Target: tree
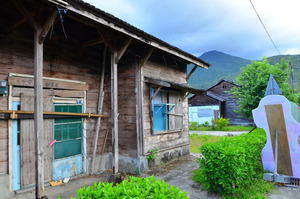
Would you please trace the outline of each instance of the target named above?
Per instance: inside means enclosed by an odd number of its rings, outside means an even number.
[[[294,94],[291,89],[291,86],[287,83],[291,72],[289,68],[289,60],[282,59],[280,64],[270,65],[265,57],[264,57],[262,61],[254,61],[246,67],[243,67],[240,74],[236,77],[236,83],[241,87],[234,87],[229,93],[233,94],[237,101],[239,108],[236,112],[248,118],[252,118],[252,110],[258,107],[259,102],[264,96],[265,92],[268,82],[270,74],[273,75],[281,90],[283,94],[288,100],[298,103],[297,98],[299,98],[299,94]]]

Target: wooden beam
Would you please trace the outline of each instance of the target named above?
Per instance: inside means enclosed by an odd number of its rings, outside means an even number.
[[[30,14],[27,9],[24,5],[20,0],[13,0],[13,2],[23,16],[29,21],[35,31],[38,27],[38,26],[35,20],[34,19]]]
[[[113,158],[112,162],[113,170],[113,174],[119,173],[118,172],[118,124],[118,92],[117,69],[117,65],[115,62],[117,55],[117,51],[113,51],[112,53],[111,51],[111,102],[112,130],[112,150]]]
[[[196,64],[187,76],[186,80],[188,81],[189,80],[191,76],[197,68],[198,67]]]
[[[104,42],[107,47],[108,47],[110,52],[113,53],[114,51],[114,47],[110,41],[107,37],[102,31],[98,29],[98,32],[100,36]]]
[[[44,78],[42,84],[43,88],[58,89],[73,90],[77,90],[81,91],[88,90],[88,86],[89,85],[80,83],[69,81],[70,82],[57,80],[55,79],[50,79]],[[33,78],[29,76],[30,77],[17,76],[13,76],[8,78],[8,84],[10,85],[17,86],[30,87],[34,87],[34,83],[32,80],[34,77]]]
[[[154,50],[154,46],[153,48],[152,46],[145,56],[141,62],[140,67],[142,68],[146,63],[150,57]]]
[[[141,33],[137,29],[122,23],[115,23],[110,20],[110,17],[107,18],[101,17],[97,14],[89,12],[81,7],[76,6],[71,4],[64,6],[71,12],[83,17],[81,18],[77,16],[77,20],[81,20],[82,18],[86,18],[88,22],[87,24],[91,26],[96,26],[93,24],[100,24],[104,26],[108,27],[118,32],[128,36],[141,42],[152,47],[159,49],[184,60],[188,63],[192,63],[199,66],[208,69],[209,65],[198,58],[177,48],[176,48],[157,39],[144,34],[139,34]],[[47,0],[47,2],[50,2],[56,5],[62,6],[57,0]]]
[[[115,61],[118,65],[118,63],[129,46],[132,40],[132,38],[129,38],[125,43],[120,49],[117,54],[117,56]]]
[[[46,115],[63,116],[69,116],[86,117],[103,117],[107,118],[111,116],[107,115],[98,114],[90,113],[80,113],[62,112],[52,112],[46,111],[42,114],[48,116]],[[15,115],[15,117],[16,117],[20,114],[28,115],[32,115],[35,114],[35,111],[22,111],[4,110],[0,110],[0,114],[6,114]],[[17,118],[12,118],[12,119],[16,119]]]
[[[42,198],[44,195],[44,140],[43,117],[43,62],[43,44],[39,44],[39,37],[43,29],[35,27],[34,36],[34,111],[35,109],[34,116],[34,123],[35,139],[36,137],[35,144],[36,159],[35,161],[36,171],[35,175],[36,189],[36,198]]]
[[[103,39],[101,38],[97,38],[95,39],[94,39],[84,42],[81,44],[83,48],[85,48],[96,45],[103,43],[104,43]]]
[[[104,90],[103,92],[105,74],[106,53],[106,47],[104,47],[102,59],[102,64],[101,79],[99,85],[99,91],[98,108],[98,114],[102,114],[103,103],[104,99]],[[93,157],[91,167],[92,167],[91,172],[93,174],[95,173],[95,169],[94,165],[96,154],[98,141],[99,131],[100,130],[101,118],[98,118],[97,121],[96,128],[96,132],[94,142]],[[103,155],[102,153],[101,157],[102,159],[102,155]]]
[[[26,17],[23,17],[23,18],[13,24],[8,28],[12,29],[16,29],[17,28],[28,21]],[[30,14],[32,17],[35,16],[35,12],[30,12]]]
[[[152,97],[151,100],[153,100],[161,89],[163,87],[159,87],[155,92]]]
[[[54,9],[51,14],[48,18],[45,24],[39,37],[39,42],[40,44],[43,43],[51,27],[54,23],[56,17],[58,13],[59,12],[55,9]]]
[[[150,79],[146,77],[144,80],[144,82],[148,83],[162,87],[171,87],[171,84],[167,82],[160,80],[158,80]]]

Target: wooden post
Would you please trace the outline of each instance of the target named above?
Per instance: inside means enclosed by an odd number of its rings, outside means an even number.
[[[102,114],[103,103],[104,99],[104,94],[103,90],[105,74],[105,70],[106,54],[106,46],[104,46],[102,65],[101,76],[101,78],[99,86],[99,91],[98,108],[98,114]],[[91,173],[94,174],[95,172],[95,168],[94,164],[96,155],[98,141],[100,126],[101,122],[101,118],[98,118],[97,120],[96,129],[96,133],[94,142],[93,157],[91,167]],[[102,154],[101,157],[102,159]]]
[[[37,28],[34,32],[34,110],[35,108],[34,117],[34,126],[36,139],[35,142],[36,162],[35,160],[36,172],[35,176],[36,180],[36,198],[41,198],[44,194],[44,143],[43,120],[43,79],[42,81],[43,73],[43,43],[39,44],[39,37],[42,31],[42,28]]]
[[[137,64],[136,69],[136,88],[137,96],[136,100],[137,104],[136,109],[136,114],[137,134],[137,143],[138,141],[137,148],[137,155],[140,156],[145,154],[144,141],[144,123],[143,125],[144,117],[143,111],[144,99],[143,101],[144,96],[143,92],[144,78],[142,68],[148,61],[152,54],[155,48],[151,47],[146,54],[142,60]]]
[[[113,174],[117,174],[118,172],[118,91],[117,68],[116,59],[117,55],[117,51],[113,50],[115,51],[111,51],[111,109],[112,115],[111,113],[112,121],[112,147],[113,159],[112,163],[113,169]]]

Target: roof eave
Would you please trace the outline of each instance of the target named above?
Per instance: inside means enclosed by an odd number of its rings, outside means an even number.
[[[60,6],[65,8],[72,12],[87,18],[97,23],[99,23],[110,28],[122,33],[132,38],[149,45],[155,48],[159,49],[184,60],[188,63],[190,63],[206,69],[211,65],[202,60],[186,52],[167,43],[159,39],[140,30],[118,19],[118,23],[110,21],[116,19],[115,17],[109,14],[106,14],[105,19],[90,12],[86,10],[77,8],[73,5],[69,3],[65,0],[43,0],[51,3],[57,6]],[[106,12],[100,13],[100,9],[97,14],[104,14]],[[111,20],[107,20],[107,18],[111,18]],[[79,3],[78,1],[73,3]]]

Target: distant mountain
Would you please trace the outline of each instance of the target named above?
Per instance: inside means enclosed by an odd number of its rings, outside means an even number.
[[[200,56],[199,58],[211,64],[208,70],[206,69],[199,68],[194,72],[189,81],[189,84],[193,87],[197,88],[206,89],[213,85],[215,83],[222,79],[234,81],[236,77],[240,72],[241,67],[245,67],[253,61],[246,59],[234,56],[217,51],[209,51]],[[294,73],[293,71],[294,81],[294,86],[299,93],[300,89],[300,55],[281,55],[279,56],[275,56],[267,58],[270,64],[274,65],[279,62],[283,58],[287,59],[290,58],[293,65]],[[192,66],[188,66],[188,72],[194,67]]]

